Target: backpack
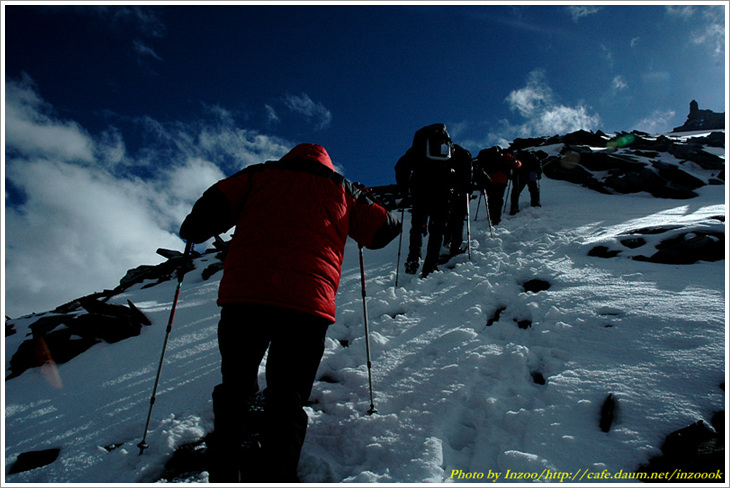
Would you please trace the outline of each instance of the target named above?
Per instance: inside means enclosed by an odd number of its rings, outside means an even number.
[[[502,158],[502,152],[499,146],[494,146],[489,148],[481,150],[479,152],[476,159],[478,161],[479,165],[486,169],[490,169],[501,162]]]
[[[414,135],[412,146],[416,153],[425,155],[426,158],[434,160],[449,160],[452,156],[453,152],[452,141],[445,125],[441,123],[426,126],[418,130]]]

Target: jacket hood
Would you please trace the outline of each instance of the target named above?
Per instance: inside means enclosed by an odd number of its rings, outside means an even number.
[[[334,166],[325,148],[319,145],[307,143],[303,143],[296,146],[288,153],[283,157],[282,157],[280,161],[296,159],[305,159],[319,162],[328,168],[334,171]]]

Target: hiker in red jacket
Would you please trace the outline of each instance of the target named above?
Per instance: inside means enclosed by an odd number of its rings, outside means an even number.
[[[489,209],[489,213],[492,225],[497,225],[501,221],[502,209],[506,187],[513,171],[521,167],[522,163],[511,154],[503,151],[499,146],[495,146],[480,151],[475,162],[480,170],[484,170],[491,180],[487,186],[487,192]]]
[[[303,408],[309,398],[324,349],[325,331],[335,320],[335,298],[339,283],[346,239],[350,236],[362,246],[372,249],[382,248],[399,234],[400,224],[397,218],[335,171],[328,153],[320,145],[300,144],[279,160],[252,166],[216,183],[203,194],[181,226],[180,236],[195,243],[203,242],[236,226],[225,260],[218,298],[222,310],[218,328],[222,381],[213,391],[214,432],[209,448],[211,455],[210,482],[297,482],[297,466],[307,426],[307,415]],[[261,426],[251,406],[259,390],[258,369],[267,349],[265,405]],[[259,432],[261,448],[242,451],[241,443],[251,443],[253,432]]]

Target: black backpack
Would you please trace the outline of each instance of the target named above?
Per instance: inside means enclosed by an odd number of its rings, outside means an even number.
[[[481,150],[479,152],[476,159],[480,166],[486,169],[491,168],[500,164],[502,160],[502,152],[499,146],[494,146],[489,148]]]
[[[438,123],[426,126],[418,130],[414,135],[412,147],[417,153],[425,155],[427,159],[438,160],[448,160],[452,157],[453,151],[452,140],[444,124]]]

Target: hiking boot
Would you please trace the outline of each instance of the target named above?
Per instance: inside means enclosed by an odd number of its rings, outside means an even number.
[[[424,264],[424,265],[420,278],[424,278],[428,276],[431,272],[439,271],[438,267],[434,264],[432,265],[428,265]]]
[[[411,260],[412,261],[406,261],[404,266],[405,268],[405,272],[408,274],[416,274],[418,270],[419,264],[419,263],[416,259],[415,261]]]
[[[209,444],[206,453],[206,461],[209,478],[209,483],[241,483],[241,475],[238,463],[239,460],[238,451],[231,442],[226,442],[221,435],[214,432],[209,438]]]

